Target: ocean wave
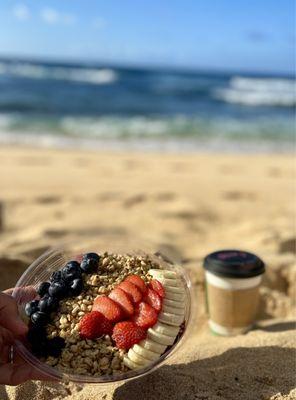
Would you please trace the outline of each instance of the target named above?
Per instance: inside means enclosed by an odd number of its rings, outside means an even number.
[[[163,117],[150,117],[140,116],[122,117],[118,116],[86,117],[65,116],[44,118],[26,116],[19,113],[14,114],[0,114],[0,136],[4,133],[16,134],[24,138],[29,135],[36,134],[41,137],[45,135],[73,138],[110,140],[111,139],[128,139],[133,138],[141,140],[147,138],[164,141],[170,138],[193,138],[202,140],[215,137],[233,138],[247,140],[268,139],[276,142],[283,140],[294,141],[293,120],[279,117],[271,119],[267,117],[254,120],[244,120],[227,117],[205,118],[180,115]]]
[[[213,93],[215,98],[230,103],[236,103],[251,106],[274,106],[291,107],[296,105],[296,81],[291,79],[267,78],[255,78],[233,77],[230,81],[228,87],[216,89]]]
[[[169,132],[172,134],[177,131],[185,131],[188,122],[185,118],[177,117],[171,119],[159,118],[153,118],[137,116],[133,117],[116,117],[84,118],[66,117],[61,120],[61,130],[67,134],[69,134],[77,136],[82,135],[95,138],[96,137],[104,138],[115,137],[137,137],[166,136]]]
[[[49,66],[26,63],[10,63],[0,62],[0,75],[8,75],[16,77],[35,79],[40,79],[59,80],[77,82],[94,84],[96,85],[109,84],[114,82],[118,79],[118,75],[114,70],[106,68],[81,68],[67,67]]]

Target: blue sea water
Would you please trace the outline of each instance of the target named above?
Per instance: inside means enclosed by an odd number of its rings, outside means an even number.
[[[295,77],[234,73],[195,71],[176,71],[168,69],[150,69],[128,68],[90,64],[68,64],[10,60],[0,60],[0,143],[24,143],[49,146],[106,147],[120,147],[154,149],[183,150],[210,149],[219,150],[230,149],[246,151],[293,151],[295,134],[295,122],[296,88]]]

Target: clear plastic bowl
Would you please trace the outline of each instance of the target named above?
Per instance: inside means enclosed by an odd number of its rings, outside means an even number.
[[[188,335],[192,321],[193,295],[191,282],[185,270],[181,267],[163,259],[162,255],[154,253],[154,256],[163,268],[178,271],[183,281],[186,294],[185,302],[186,306],[184,331],[178,341],[166,352],[158,359],[147,367],[122,373],[117,375],[103,375],[98,377],[94,377],[86,375],[78,375],[59,371],[59,370],[44,363],[34,356],[26,344],[20,341],[16,341],[15,346],[15,350],[30,364],[50,378],[68,382],[71,381],[81,384],[92,383],[112,383],[134,379],[143,376],[152,372],[164,364],[177,353]],[[23,274],[17,283],[12,295],[16,300],[18,304],[20,314],[24,316],[24,309],[25,303],[22,303],[21,292],[20,288],[32,286],[36,289],[41,282],[48,280],[53,271],[61,269],[67,262],[75,258],[77,254],[85,253],[93,251],[100,253],[100,249],[96,247],[80,249],[68,251],[65,248],[61,249],[53,249],[46,252],[33,262]],[[144,252],[126,250],[122,251],[104,248],[103,251],[118,253],[140,254]]]

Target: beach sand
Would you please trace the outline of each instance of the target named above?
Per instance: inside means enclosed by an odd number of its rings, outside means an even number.
[[[49,150],[2,147],[0,151],[0,289],[12,287],[29,264],[51,245],[58,245],[64,241],[89,245],[97,242],[102,249],[113,241],[121,244],[132,243],[137,247],[149,247],[160,250],[182,264],[189,272],[194,283],[197,308],[194,328],[182,351],[169,363],[146,377],[122,384],[106,386],[84,386],[31,382],[15,387],[0,387],[0,400],[49,399],[89,400],[96,399],[137,400],[167,399],[171,400],[296,399],[295,369],[296,365],[295,321],[296,270],[295,253],[295,160],[291,155],[161,154],[110,152],[82,152],[66,150]],[[254,252],[266,261],[267,271],[261,290],[261,304],[256,328],[247,334],[229,338],[213,336],[208,330],[204,301],[202,259],[207,253],[217,249],[237,247]]]

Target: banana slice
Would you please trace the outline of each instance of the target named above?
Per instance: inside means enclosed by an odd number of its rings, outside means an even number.
[[[141,355],[140,355],[133,350],[133,348],[130,348],[128,352],[128,358],[135,363],[140,365],[144,366],[148,365],[152,363],[152,361],[146,358]]]
[[[147,334],[148,339],[152,339],[151,340],[164,345],[168,346],[173,344],[175,340],[175,337],[165,335],[161,333],[157,332],[152,328],[149,328]]]
[[[159,322],[158,322],[153,326],[153,330],[158,333],[164,334],[164,335],[173,337],[175,338],[179,331],[179,327],[169,325]]]
[[[182,315],[173,314],[161,311],[158,317],[158,319],[159,321],[169,325],[178,326],[180,326],[184,319],[184,316]]]
[[[144,358],[149,360],[154,361],[159,358],[161,353],[157,353],[150,350],[144,348],[139,345],[140,344],[135,344],[132,348],[132,350],[140,356],[144,357]]]
[[[125,356],[123,360],[124,366],[125,364],[128,368],[133,369],[138,369],[143,367],[143,365],[138,364],[134,362],[130,359],[127,357],[129,356]]]
[[[145,339],[138,343],[138,345],[145,349],[147,349],[153,352],[160,354],[162,354],[165,350],[167,346],[163,344],[158,343],[152,340],[146,339]],[[155,327],[157,324],[153,326]]]
[[[184,316],[184,309],[174,307],[166,306],[168,305],[164,305],[163,304],[162,309],[163,312],[173,314],[180,315]]]
[[[169,270],[155,269],[151,269],[147,272],[152,276],[156,278],[154,279],[158,279],[158,277],[169,278],[175,278],[179,275],[174,271]]]
[[[185,292],[183,293],[177,293],[166,291],[166,287],[165,289],[165,299],[170,300],[177,301],[181,302],[184,301],[185,297]]]
[[[161,277],[158,278],[158,279],[162,284],[165,288],[168,287],[182,287],[182,281],[179,279],[173,279]]]
[[[183,301],[178,301],[170,300],[165,297],[163,300],[163,305],[176,308],[183,309],[185,308],[185,305]]]
[[[170,293],[174,293],[183,294],[185,293],[184,288],[183,286],[177,286],[179,287],[171,286],[164,285],[165,294]]]

